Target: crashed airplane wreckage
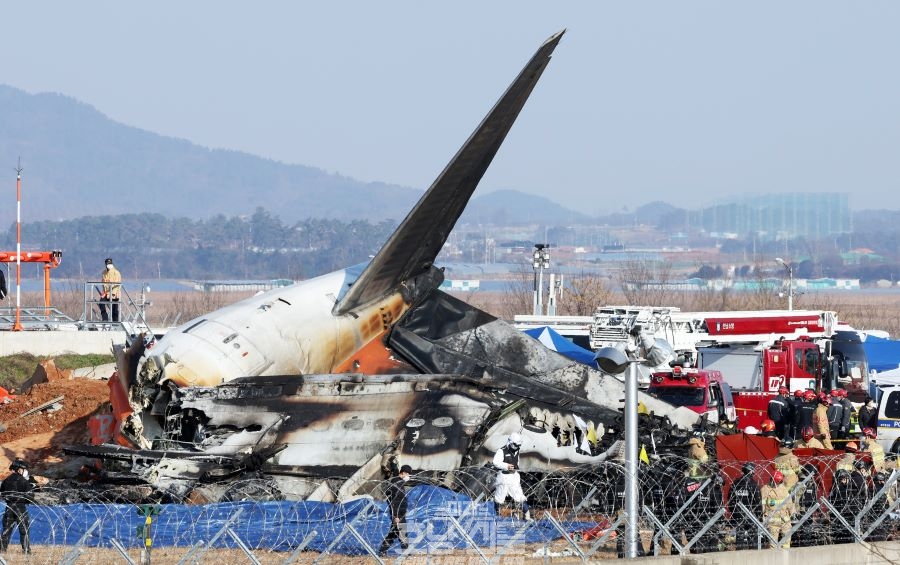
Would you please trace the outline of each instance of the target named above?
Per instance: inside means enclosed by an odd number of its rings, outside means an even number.
[[[174,495],[183,495],[197,483],[261,472],[281,480],[287,477],[349,477],[362,480],[380,474],[382,457],[391,453],[417,470],[446,471],[485,464],[513,430],[524,434],[520,463],[523,471],[548,472],[604,460],[609,453],[583,450],[576,441],[559,438],[564,431],[608,430],[605,445],[621,427],[623,386],[616,378],[569,360],[490,315],[438,290],[444,274],[432,264],[545,68],[564,32],[557,33],[542,44],[512,84],[370,263],[260,294],[196,319],[168,333],[148,350],[138,338],[128,350],[118,349],[118,370],[109,383],[117,428],[116,445],[69,448],[69,452],[120,462],[119,470]],[[697,414],[642,395],[641,400],[658,428],[687,430],[697,423]]]

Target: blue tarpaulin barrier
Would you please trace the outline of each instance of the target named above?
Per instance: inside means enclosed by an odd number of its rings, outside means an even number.
[[[315,551],[325,551],[350,523],[376,550],[389,531],[389,517],[386,502],[362,498],[347,503],[337,504],[318,502],[232,502],[201,505],[169,504],[159,505],[160,513],[152,518],[153,547],[189,547],[200,541],[208,544],[240,509],[242,514],[230,526],[247,546],[285,552],[297,547],[310,532],[318,532],[306,548]],[[493,502],[474,503],[469,497],[438,487],[421,485],[409,489],[407,514],[408,536],[413,550],[466,548],[467,543],[448,517],[456,519],[470,538],[479,546],[508,545],[524,523],[520,520],[498,517],[495,513]],[[146,522],[134,504],[79,504],[61,505],[29,505],[31,544],[74,545],[99,521],[84,542],[86,546],[110,547],[112,538],[126,546],[137,547],[143,543],[136,531]],[[560,532],[549,523],[539,520],[515,541],[519,543],[546,542],[560,537]],[[331,552],[352,555],[365,553],[364,547],[353,535],[345,534]],[[597,524],[590,522],[565,522],[562,527],[570,532],[590,529]],[[238,545],[230,536],[221,535],[212,547],[234,548]],[[19,543],[17,531],[11,543]]]

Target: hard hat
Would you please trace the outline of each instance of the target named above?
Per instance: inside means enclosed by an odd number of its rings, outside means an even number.
[[[870,427],[864,427],[862,430],[864,436],[868,438],[876,438],[877,436],[876,430]]]
[[[811,390],[806,390],[804,393],[804,399],[808,401],[815,400],[816,396],[815,392]]]
[[[827,405],[831,404],[831,401],[829,397],[824,393],[826,392],[820,392],[818,397],[819,403]]]
[[[16,458],[10,465],[10,470],[15,471],[19,469],[28,469],[28,465],[27,462],[20,458]]]
[[[759,434],[759,430],[753,426],[747,426],[744,430],[745,435],[746,434],[755,435]]]
[[[848,394],[846,389],[838,389],[841,398],[847,398]]]
[[[784,479],[784,476],[782,472],[777,470],[772,474],[772,478],[773,482],[778,483],[782,483]]]
[[[808,441],[813,438],[815,434],[814,433],[813,428],[809,426],[807,426],[802,429],[802,436],[805,441]]]
[[[779,389],[779,394],[789,394],[789,389],[785,386],[780,386]]]
[[[746,474],[750,474],[754,473],[756,468],[756,464],[752,461],[748,461],[743,464],[742,469],[743,473]]]
[[[835,474],[835,478],[838,480],[849,479],[850,477],[850,472],[845,469],[838,469]]]
[[[854,462],[854,468],[858,470],[860,470],[864,469],[867,465],[867,461],[863,459],[856,459]]]
[[[108,265],[113,263],[113,260],[109,257],[105,259],[105,264],[107,264]]]
[[[839,398],[841,394],[839,389],[832,389],[830,393],[831,396]]]
[[[782,442],[783,447],[789,449],[793,448],[794,444],[794,442],[793,438],[785,438]]]
[[[810,474],[814,474],[816,473],[818,469],[817,468],[814,464],[810,463],[804,463],[801,468],[801,472],[808,475]]]
[[[522,441],[522,437],[520,433],[515,432],[509,435],[507,443],[511,445],[521,445]]]
[[[773,420],[769,419],[765,419],[761,424],[761,430],[764,432],[770,432],[775,430],[775,424]]]
[[[851,451],[854,452],[858,450],[858,445],[854,442],[851,441],[846,444],[845,448],[847,451]]]

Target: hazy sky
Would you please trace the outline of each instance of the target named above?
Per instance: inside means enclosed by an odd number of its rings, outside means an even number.
[[[850,191],[852,208],[900,208],[900,64],[900,2],[699,2],[486,2],[482,1],[422,2],[178,1],[149,2],[5,2],[0,40],[0,82],[31,92],[59,92],[89,104],[118,122],[211,147],[236,149],[280,161],[314,166],[359,179],[426,188],[542,41],[560,28],[568,29],[548,69],[481,184],[478,194],[505,187],[539,194],[588,213],[631,208],[657,199],[692,208],[742,193]]]

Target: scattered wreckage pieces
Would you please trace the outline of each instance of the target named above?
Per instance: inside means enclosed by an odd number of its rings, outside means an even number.
[[[55,398],[31,409],[25,412],[17,417],[22,418],[43,410],[53,411],[58,410],[62,407],[61,402],[65,399],[64,395]]]

